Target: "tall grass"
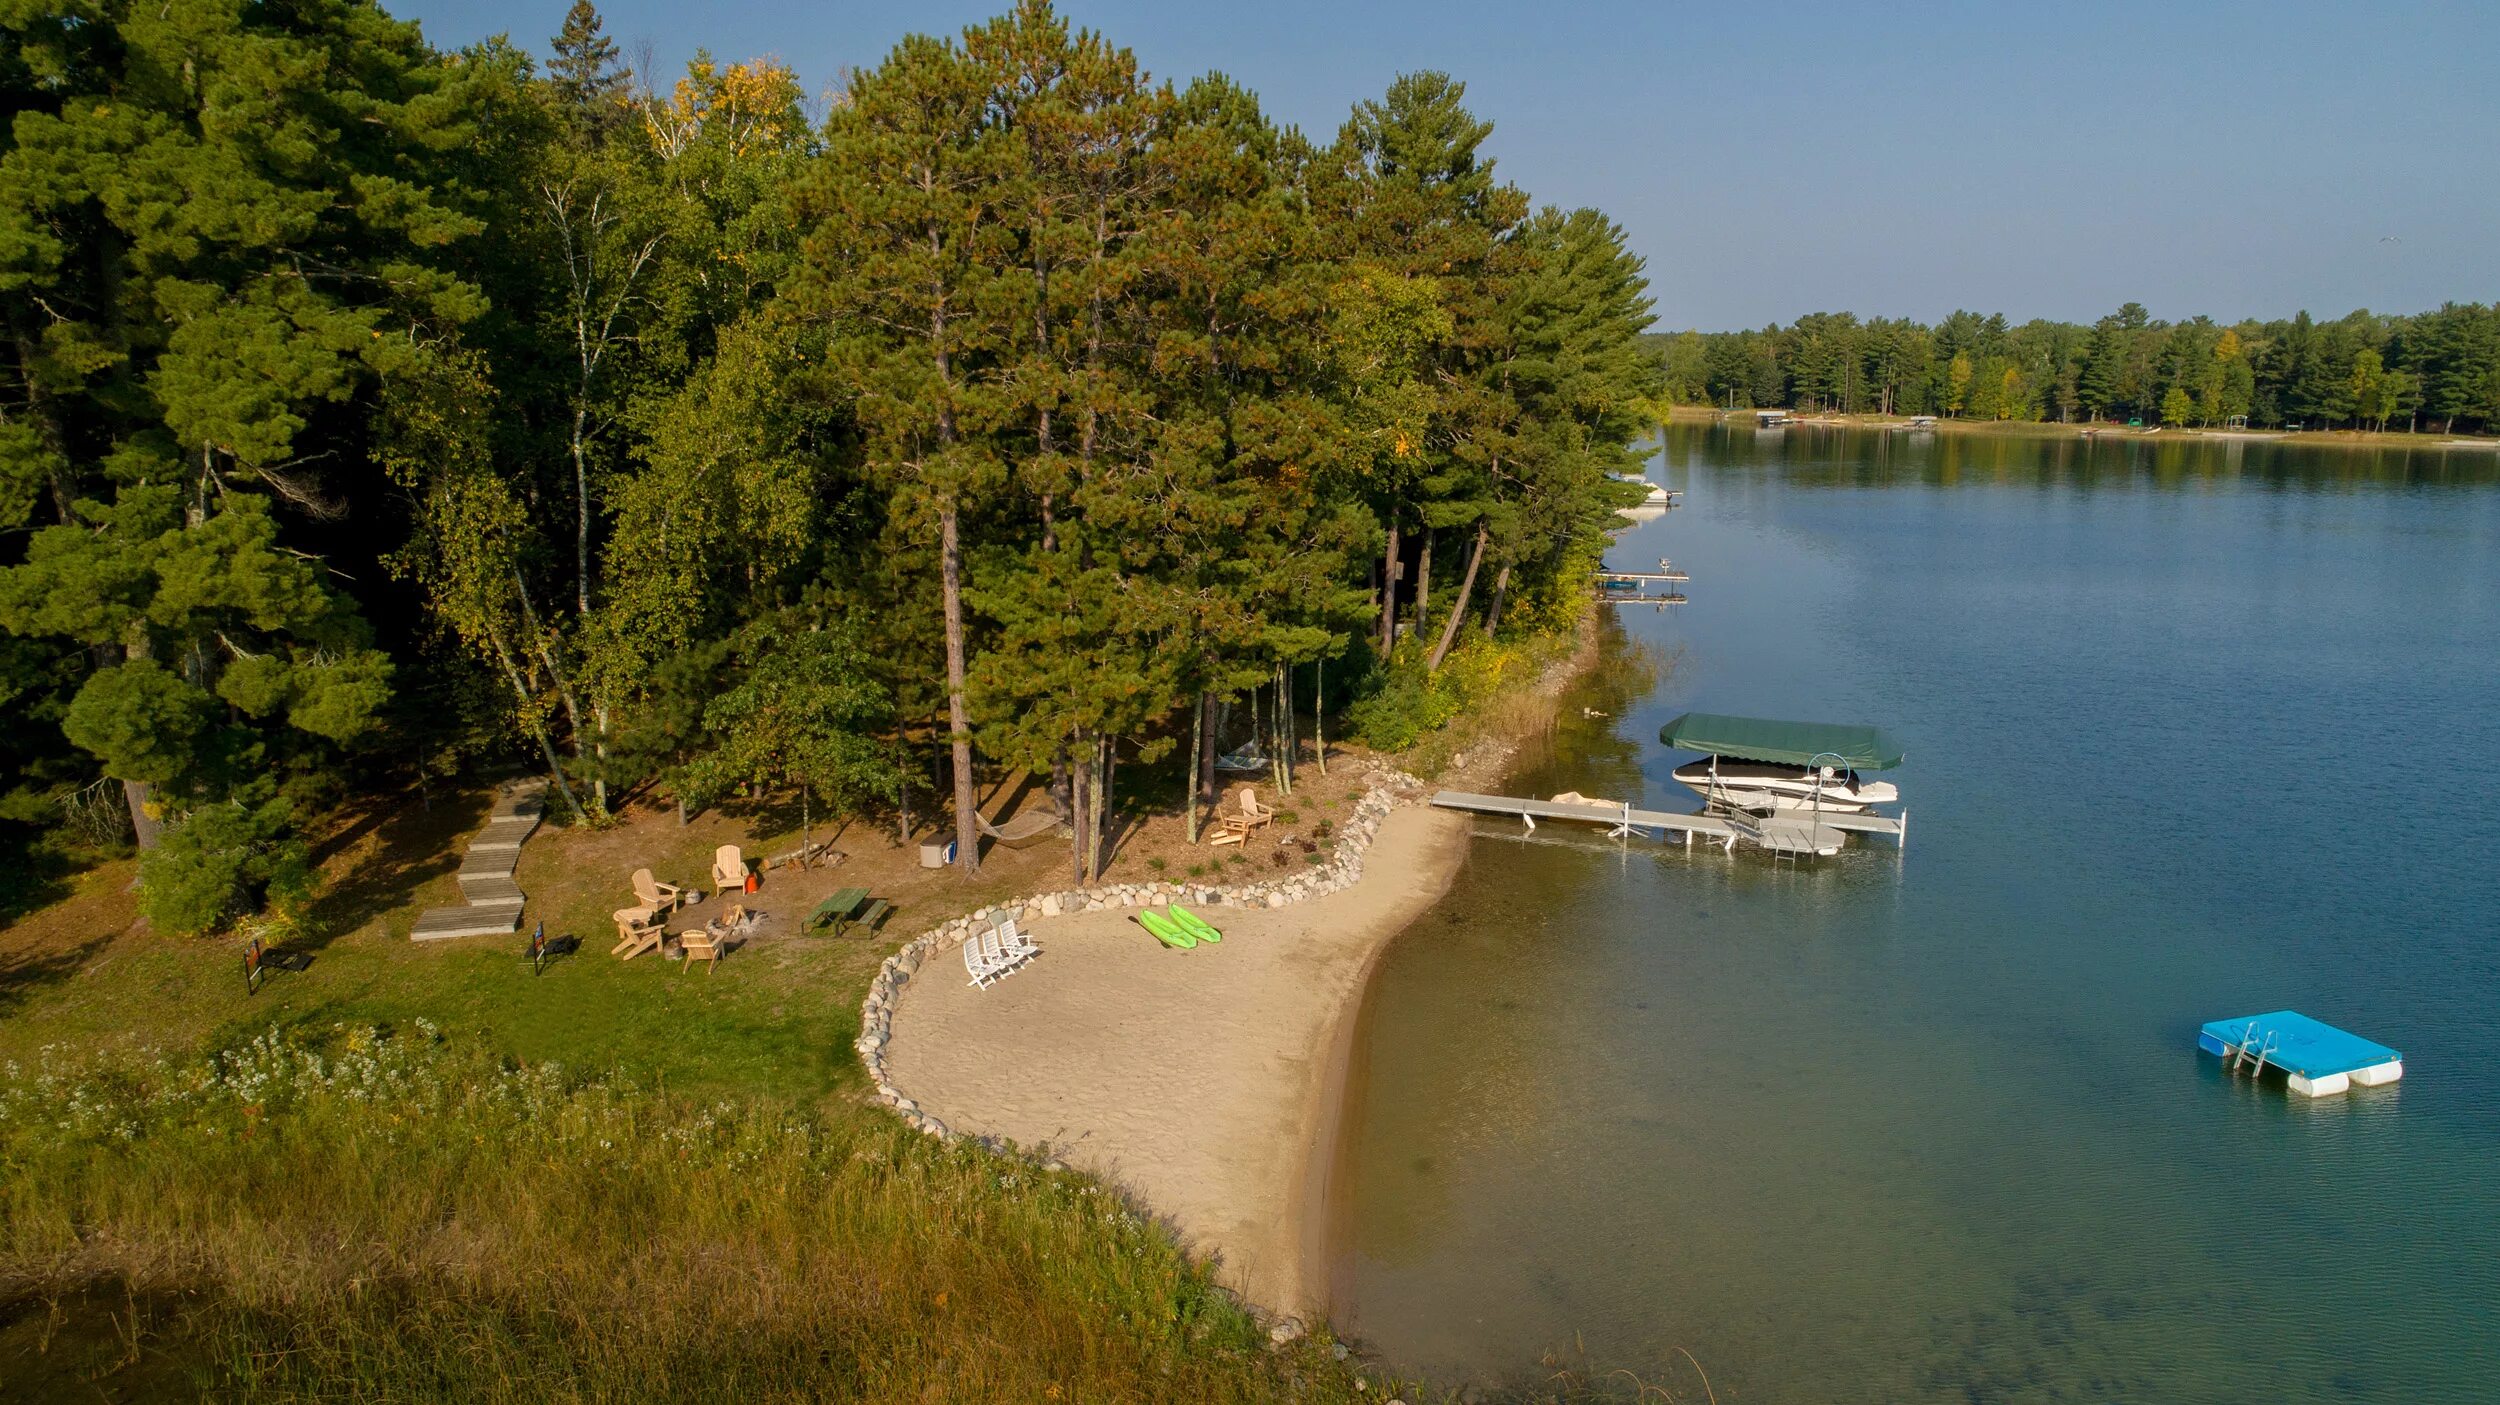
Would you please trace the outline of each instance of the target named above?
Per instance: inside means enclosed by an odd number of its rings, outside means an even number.
[[[813,1113],[689,1100],[625,1080],[513,1063],[420,1024],[396,1033],[359,1027],[317,1042],[275,1032],[207,1059],[0,1072],[0,1301],[23,1305],[108,1290],[144,1301],[187,1300],[186,1352],[198,1387],[226,1398],[354,1400],[1381,1400],[1320,1342],[1282,1351],[1159,1230],[1094,1181],[964,1145],[940,1145],[865,1107]]]

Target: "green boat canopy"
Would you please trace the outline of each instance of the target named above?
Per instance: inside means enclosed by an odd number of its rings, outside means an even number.
[[[1841,765],[1854,770],[1885,770],[1901,764],[1902,752],[1879,728],[1773,720],[1691,712],[1666,724],[1660,731],[1660,741],[1669,747],[1755,761],[1795,765],[1830,764],[1835,756]]]

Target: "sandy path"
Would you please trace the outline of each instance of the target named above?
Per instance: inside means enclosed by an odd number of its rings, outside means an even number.
[[[1199,908],[1226,940],[1185,952],[1163,949],[1123,911],[1084,913],[1029,924],[1044,954],[987,992],[968,987],[955,951],[936,956],[898,999],[886,1056],[890,1082],[954,1130],[1005,1136],[1029,1148],[1047,1143],[1065,1161],[1119,1183],[1174,1224],[1196,1253],[1216,1257],[1219,1279],[1255,1303],[1301,1317],[1324,1312],[1325,1268],[1311,1262],[1320,1143],[1332,1139],[1347,1028],[1374,962],[1391,937],[1443,894],[1467,853],[1468,820],[1450,813],[1403,806],[1383,820],[1358,883],[1336,894],[1279,909]]]

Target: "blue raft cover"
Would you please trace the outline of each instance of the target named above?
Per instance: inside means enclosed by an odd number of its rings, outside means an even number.
[[[2258,1049],[2264,1049],[2271,1034],[2274,1045],[2266,1061],[2312,1079],[2350,1072],[2401,1059],[2398,1052],[2293,1011],[2276,1012],[2210,1022],[2202,1026],[2199,1047],[2219,1055],[2251,1038]]]

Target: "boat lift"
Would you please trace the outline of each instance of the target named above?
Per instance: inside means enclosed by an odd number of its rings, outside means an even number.
[[[1738,842],[1750,843],[1777,858],[1799,859],[1838,853],[1851,833],[1887,835],[1906,848],[1906,811],[1896,815],[1823,807],[1822,778],[1839,769],[1890,769],[1901,761],[1901,750],[1878,729],[1694,713],[1663,726],[1659,739],[1669,746],[1802,768],[1815,782],[1803,805],[1771,808],[1767,812],[1738,805],[1717,784],[1716,769],[1701,813],[1637,810],[1628,802],[1591,802],[1574,795],[1543,801],[1445,790],[1431,802],[1443,808],[1518,817],[1531,833],[1540,818],[1604,825],[1609,837],[1626,838],[1635,833],[1680,834],[1689,849],[1697,837],[1732,852]]]
[[[1731,851],[1742,841],[1786,859],[1836,854],[1852,833],[1886,835],[1905,847],[1906,817],[1826,811],[1775,811],[1765,816],[1742,811],[1683,813],[1636,809],[1628,801],[1617,804],[1572,803],[1442,790],[1430,802],[1438,808],[1519,818],[1531,833],[1540,819],[1603,825],[1608,838],[1678,834],[1689,849],[1697,838]]]

